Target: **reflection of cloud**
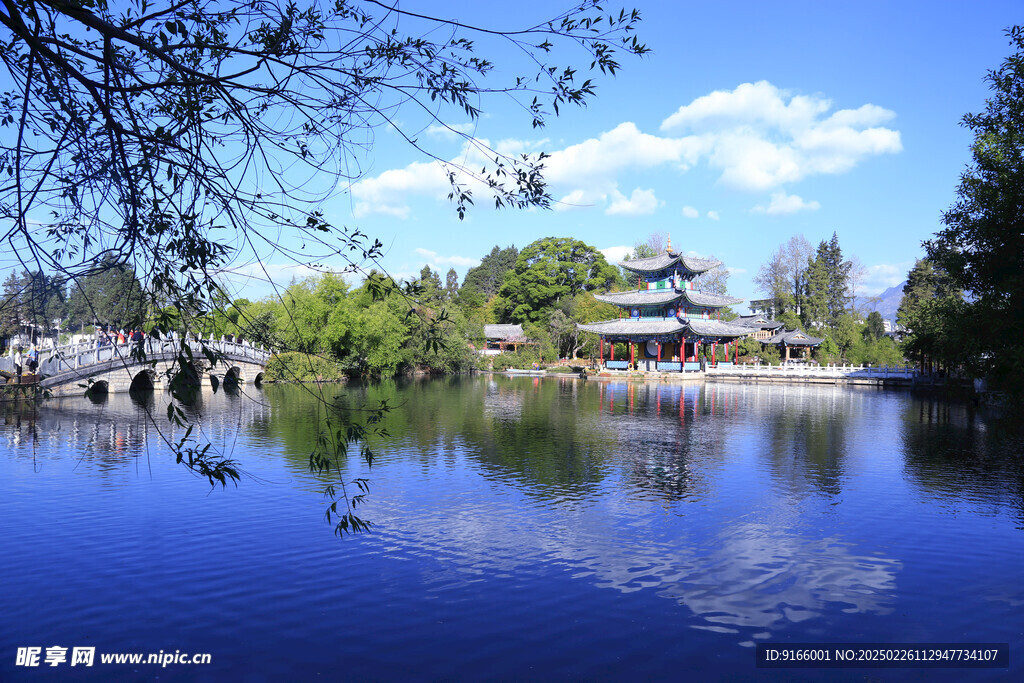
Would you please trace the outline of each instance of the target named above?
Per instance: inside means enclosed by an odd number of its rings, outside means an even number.
[[[895,590],[895,575],[902,567],[897,560],[854,554],[840,541],[834,538],[808,539],[778,533],[763,525],[746,524],[732,528],[709,557],[702,558],[698,566],[675,582],[667,581],[661,585],[662,595],[677,599],[710,624],[721,627],[769,630],[787,622],[805,621],[822,615],[829,603],[845,603],[845,613],[885,614],[892,610],[886,604]]]

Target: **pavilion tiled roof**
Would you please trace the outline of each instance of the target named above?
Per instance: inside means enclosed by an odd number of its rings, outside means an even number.
[[[690,303],[696,306],[711,307],[716,308],[738,303],[744,300],[728,296],[702,292],[694,290],[669,290],[641,290],[595,295],[596,300],[624,307],[665,305],[683,298]]]
[[[660,271],[679,263],[686,269],[695,273],[702,273],[721,264],[719,261],[685,256],[676,252],[670,251],[651,257],[620,262],[619,265],[629,271],[640,273],[646,273]]]
[[[658,335],[673,334],[681,331],[686,328],[676,318],[660,319],[644,319],[622,318],[624,319],[611,320],[577,325],[581,330],[609,336],[644,335]]]
[[[741,302],[745,300],[726,295],[722,295],[692,290],[684,290],[683,295],[686,300],[696,306],[712,307],[717,308]]]
[[[785,323],[769,319],[765,316],[754,314],[756,315],[741,316],[732,322],[752,329],[765,330],[775,330],[783,327]]]
[[[682,294],[673,289],[665,290],[637,290],[624,292],[610,293],[602,295],[595,295],[596,300],[620,306],[646,306],[661,305],[673,302],[681,298]]]
[[[773,345],[783,343],[788,346],[816,346],[822,343],[823,339],[810,336],[799,330],[793,330],[787,331],[783,330],[761,343]]]
[[[692,332],[698,335],[705,336],[738,337],[745,337],[751,333],[749,329],[741,325],[730,322],[715,320],[691,319],[687,321],[687,325]]]
[[[659,336],[680,333],[688,330],[698,336],[739,337],[748,336],[750,329],[724,321],[696,319],[681,321],[673,318],[663,319],[643,319],[626,318],[578,325],[579,329],[607,336]]]
[[[511,341],[521,341],[526,339],[522,325],[504,324],[492,324],[488,325],[484,325],[484,338]]]

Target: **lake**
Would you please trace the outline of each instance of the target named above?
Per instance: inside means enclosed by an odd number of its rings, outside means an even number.
[[[806,385],[664,384],[481,376],[324,387],[329,404],[354,409],[386,399],[393,408],[384,422],[390,436],[373,442],[376,458],[371,469],[350,454],[344,474],[369,478],[370,493],[358,513],[375,524],[371,533],[338,538],[325,518],[324,477],[309,471],[309,456],[326,410],[304,386],[244,387],[240,393],[206,392],[190,411],[202,441],[237,461],[245,472],[238,486],[214,489],[176,463],[167,445],[184,434],[167,423],[164,396],[53,400],[40,405],[2,406],[0,477],[0,679],[35,679],[59,672],[71,680],[307,680],[656,679],[1003,680],[1024,678],[1024,450],[1020,426],[964,405],[902,391]],[[1010,669],[758,669],[757,643],[1010,643]],[[209,654],[209,664],[102,664],[103,653]],[[95,665],[71,665],[73,648],[95,648]],[[53,647],[67,648],[66,661],[45,662]],[[38,647],[38,669],[21,664]]]

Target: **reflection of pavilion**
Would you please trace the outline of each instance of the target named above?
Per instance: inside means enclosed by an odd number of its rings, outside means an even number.
[[[728,357],[737,355],[739,339],[748,335],[751,329],[720,320],[720,309],[743,300],[723,295],[707,293],[695,289],[695,278],[721,264],[716,261],[688,257],[672,250],[671,242],[664,253],[649,258],[620,262],[623,268],[638,274],[638,290],[595,296],[598,300],[618,306],[628,316],[579,326],[581,330],[596,333],[600,338],[600,356],[607,369],[641,369],[674,372],[700,369],[699,358],[702,345],[711,347],[711,363],[732,364]],[[615,359],[614,343],[626,343],[629,349],[629,359]],[[610,357],[605,361],[605,341],[610,342]],[[718,347],[721,343],[725,347],[720,354]]]

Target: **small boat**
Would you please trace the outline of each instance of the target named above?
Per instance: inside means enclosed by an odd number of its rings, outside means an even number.
[[[547,374],[545,370],[535,369],[517,369],[509,368],[505,370],[503,374],[521,376],[544,376]]]

